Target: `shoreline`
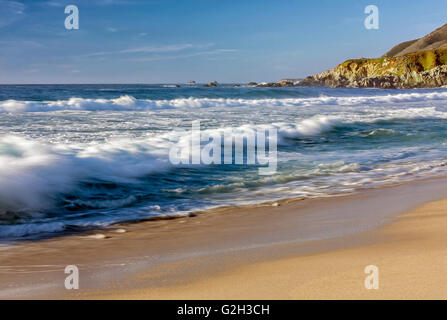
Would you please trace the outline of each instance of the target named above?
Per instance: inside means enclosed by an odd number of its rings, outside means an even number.
[[[392,183],[386,183],[376,186],[357,189],[351,192],[330,193],[322,196],[306,197],[287,197],[274,200],[262,200],[259,202],[247,204],[224,205],[202,209],[196,209],[186,212],[182,215],[172,215],[156,216],[145,218],[119,221],[107,225],[95,227],[83,230],[58,232],[50,235],[31,237],[24,240],[6,240],[0,241],[0,251],[7,248],[34,242],[46,241],[54,239],[81,236],[91,236],[98,234],[112,232],[114,230],[135,225],[163,221],[180,220],[210,214],[223,213],[242,210],[250,210],[254,208],[274,207],[278,207],[286,204],[304,201],[315,201],[355,196],[360,194],[377,191],[390,188],[397,188],[402,186],[420,183],[431,182],[447,179],[447,175],[433,177],[421,177],[417,179]]]
[[[247,264],[173,285],[163,285],[156,287],[138,287],[120,291],[108,290],[87,295],[82,298],[89,299],[257,299],[373,299],[422,299],[445,300],[447,296],[447,277],[445,269],[447,249],[445,245],[447,238],[444,231],[447,224],[447,199],[424,204],[399,217],[399,221],[389,224],[378,230],[365,232],[363,243],[359,242],[359,237],[346,237],[346,241],[356,241],[356,245],[332,250],[317,251],[290,257],[285,257]],[[379,290],[367,290],[364,286],[366,275],[364,269],[372,264],[379,269]],[[137,276],[143,279],[148,273],[141,273]]]
[[[355,194],[299,201],[282,201],[280,206],[262,205],[213,211],[191,217],[116,225],[127,230],[123,234],[113,229],[100,231],[106,238],[100,239],[83,234],[32,242],[22,243],[15,247],[3,249],[0,259],[0,298],[83,298],[215,298],[226,297],[224,292],[217,288],[207,296],[195,295],[183,290],[186,283],[200,283],[204,281],[218,281],[224,273],[254,265],[267,266],[291,259],[302,259],[306,256],[332,254],[341,250],[352,250],[379,243],[386,244],[390,237],[381,231],[398,224],[401,220],[397,217],[425,203],[447,198],[447,192],[444,187],[447,181],[445,177],[362,191]],[[65,276],[64,267],[71,264],[78,265],[81,274],[80,285],[82,290],[65,290],[63,286]],[[237,296],[233,291],[233,297],[250,298],[250,294]],[[285,298],[278,291],[278,298]],[[147,295],[146,289],[154,294]],[[135,290],[141,293],[135,297]],[[271,296],[257,298],[276,298]],[[166,293],[167,288],[174,288]]]

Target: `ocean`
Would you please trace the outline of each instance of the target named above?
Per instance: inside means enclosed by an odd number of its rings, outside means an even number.
[[[201,85],[127,85],[0,85],[0,241],[10,241],[48,237],[106,226],[119,222],[166,216],[183,216],[201,210],[230,205],[254,204],[288,198],[314,198],[354,192],[361,189],[444,175],[447,169],[447,89],[401,90],[306,88],[255,88],[243,86],[223,85],[216,88],[206,88]],[[206,133],[221,132],[230,129],[240,133],[257,128],[272,128],[277,130],[277,172],[271,175],[259,175],[258,164],[190,164],[174,165],[169,160],[169,150],[182,130],[190,130],[193,120],[200,120],[201,129]]]

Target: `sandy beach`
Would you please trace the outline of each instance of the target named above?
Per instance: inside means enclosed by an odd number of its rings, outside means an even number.
[[[447,277],[444,272],[447,261],[446,233],[447,221],[447,203],[444,178],[364,191],[350,195],[301,201],[293,200],[248,207],[222,209],[185,218],[116,225],[110,229],[32,242],[19,243],[14,246],[1,248],[0,298],[118,299],[447,299]],[[68,290],[64,289],[65,265],[77,265],[80,272],[80,290]],[[368,264],[379,267],[379,290],[367,290],[364,286],[364,269]]]
[[[398,222],[365,236],[377,239],[373,243],[357,247],[276,260],[248,265],[197,280],[186,284],[163,287],[124,291],[117,294],[108,291],[105,295],[92,295],[97,298],[128,299],[248,299],[429,299],[447,299],[447,277],[444,271],[447,263],[447,254],[445,229],[447,225],[447,200],[429,203],[404,215]],[[365,275],[362,270],[369,264],[375,264],[380,270],[380,281],[379,290],[366,290],[364,286]]]

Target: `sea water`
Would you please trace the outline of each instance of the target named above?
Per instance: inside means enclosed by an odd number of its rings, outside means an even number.
[[[2,241],[50,236],[109,225],[113,223],[154,217],[186,215],[194,211],[229,205],[251,204],[287,198],[325,197],[378,186],[443,175],[447,169],[447,89],[401,90],[306,88],[254,88],[243,86],[223,85],[216,88],[206,88],[200,85],[106,85],[0,85],[0,237]],[[257,165],[238,164],[214,165],[173,165],[169,160],[169,151],[178,130],[190,130],[193,120],[200,120],[201,129],[210,133],[229,129],[242,131],[261,127],[277,129],[277,172],[271,175],[260,175]]]

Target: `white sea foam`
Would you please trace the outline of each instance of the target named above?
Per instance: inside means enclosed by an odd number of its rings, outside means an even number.
[[[30,141],[20,137],[8,136],[0,137],[0,213],[7,211],[24,211],[31,210],[35,211],[42,210],[47,208],[48,202],[44,199],[50,199],[55,194],[59,192],[63,192],[69,189],[75,173],[76,167],[66,170],[73,165],[68,164],[69,160],[63,155],[52,152],[50,148],[44,145]]]
[[[21,136],[4,135],[0,139],[0,215],[11,211],[15,212],[19,211],[36,213],[51,208],[58,195],[67,192],[73,192],[79,182],[94,179],[103,181],[123,183],[132,183],[138,178],[150,173],[163,171],[172,167],[168,160],[169,149],[176,141],[180,141],[180,145],[184,148],[190,148],[190,135],[185,135],[180,132],[174,131],[137,139],[116,139],[101,143],[94,142],[83,144],[50,144],[31,140]],[[261,126],[261,128],[277,128],[280,139],[319,134],[331,128],[337,121],[324,117],[314,117],[294,124],[282,123]],[[231,130],[234,136],[245,136],[248,131],[259,129],[253,125],[245,125],[237,128],[219,128],[203,130],[204,134],[212,135],[217,133],[222,134]],[[73,201],[74,205],[83,205],[94,208],[118,206],[135,201],[134,196],[121,200],[117,200],[100,203],[92,201]]]
[[[138,178],[148,174],[167,170],[172,167],[168,160],[169,149],[177,139],[184,148],[189,148],[190,136],[174,131],[161,134],[153,134],[143,138],[135,139],[116,139],[101,143],[96,142],[81,144],[51,144],[34,141],[23,137],[7,135],[0,138],[0,215],[11,211],[16,212],[21,211],[36,214],[51,207],[60,194],[76,190],[78,183],[84,181],[97,180],[109,182],[124,183],[135,183]],[[336,117],[316,116],[293,123],[279,123],[260,125],[261,129],[274,128],[278,130],[279,142],[285,144],[289,143],[284,139],[310,136],[322,134],[344,123]],[[124,199],[100,202],[75,200],[73,204],[95,208],[118,207],[134,202],[136,197],[130,196]],[[248,130],[260,129],[257,125],[244,125],[237,128],[224,127],[204,130],[207,135],[224,134],[229,130],[233,130],[233,136],[244,136]],[[273,177],[278,181],[283,179],[291,181],[302,174],[298,172],[295,176],[283,177]],[[356,166],[342,166],[336,170],[347,171],[355,170]],[[324,171],[331,170],[320,166],[317,172],[307,174],[319,174]],[[236,183],[230,187],[237,187]]]
[[[169,165],[165,159],[159,159],[162,154],[166,154],[167,151],[160,147],[154,147],[154,140],[140,141],[118,140],[103,144],[88,144],[83,148],[78,145],[52,145],[30,140],[23,137],[7,135],[0,138],[0,215],[4,215],[8,212],[28,212],[36,215],[39,211],[49,209],[60,194],[74,191],[78,182],[93,179],[124,183],[131,183],[137,178],[149,173],[160,170]],[[98,207],[108,205],[115,206],[120,205],[133,201],[133,196],[119,201],[110,201],[101,205],[91,201],[83,204]]]
[[[182,147],[188,148],[190,144],[190,136],[180,131],[173,131],[160,134],[153,134],[137,139],[126,138],[122,139],[114,139],[101,143],[95,142],[80,144],[47,144],[18,136],[7,135],[0,137],[0,201],[8,207],[18,206],[36,208],[44,203],[40,195],[66,191],[72,187],[72,182],[86,177],[118,182],[129,182],[145,174],[165,169],[170,167],[167,156],[172,145],[179,140]],[[274,129],[278,131],[279,143],[287,143],[286,138],[296,138],[323,134],[339,125],[344,125],[358,121],[370,122],[379,118],[367,116],[362,118],[354,117],[347,119],[337,116],[327,116],[317,115],[312,117],[292,123],[281,122],[261,125],[247,124],[235,128],[227,127],[205,129],[201,132],[210,136],[217,134],[223,135],[231,130],[233,137],[245,137],[248,131]],[[414,117],[421,115],[418,108],[414,110],[406,108],[407,116]],[[428,111],[437,112],[434,108],[423,108],[424,114]],[[396,111],[395,116],[403,116],[402,111]],[[377,134],[379,128],[369,134]],[[388,129],[382,131],[388,133],[394,132]],[[392,118],[394,110],[387,115]]]
[[[370,96],[269,99],[223,99],[196,98],[165,100],[143,100],[125,96],[115,99],[88,99],[74,98],[67,100],[39,102],[9,100],[0,102],[0,112],[4,112],[0,138],[0,220],[5,221],[24,218],[20,224],[0,226],[0,237],[11,237],[51,231],[62,231],[68,223],[78,226],[100,225],[135,218],[133,209],[152,215],[174,215],[208,205],[213,206],[264,201],[293,196],[322,196],[335,192],[348,192],[362,187],[402,181],[445,171],[446,146],[443,139],[443,124],[447,118],[447,91],[394,93]],[[202,132],[210,136],[232,132],[233,137],[246,136],[249,131],[276,129],[278,133],[280,171],[275,176],[259,177],[247,170],[229,174],[218,168],[206,169],[204,176],[200,170],[180,171],[169,163],[168,150],[178,140],[183,148],[189,148],[190,136],[169,129],[178,126],[185,128],[189,119],[204,118]],[[75,223],[55,218],[47,219],[45,210],[54,209],[51,213],[59,212],[56,206],[62,194],[71,196],[62,198],[84,213],[101,213],[90,220],[79,218]],[[97,182],[108,182],[128,189],[121,194],[115,190],[106,191],[100,197],[90,196]],[[153,197],[148,189],[146,175],[160,172],[167,178],[163,186],[154,186],[157,195]],[[253,113],[244,109],[231,111],[206,109],[212,107],[241,107],[253,108]],[[61,111],[65,110],[74,112],[53,114],[20,114],[30,112]],[[130,113],[124,114],[119,111],[146,111],[170,109],[166,112]],[[80,113],[78,111],[110,110],[119,112]],[[191,171],[195,181],[181,184]],[[37,217],[38,223],[26,223],[29,216]],[[394,119],[418,119],[418,121],[387,121]],[[417,139],[408,144],[406,139],[414,134]],[[426,128],[416,127],[422,123],[434,126]],[[433,146],[431,140],[439,139],[440,143]],[[295,106],[304,108],[280,109]],[[182,198],[176,203],[167,202]]]
[[[374,95],[368,96],[326,96],[303,98],[250,99],[218,98],[180,98],[168,100],[159,100],[137,99],[131,96],[126,95],[113,99],[91,99],[74,97],[67,100],[49,101],[24,101],[10,100],[0,101],[0,112],[6,113],[37,112],[46,112],[68,110],[103,111],[107,110],[120,111],[146,111],[163,109],[186,108],[237,107],[255,107],[259,106],[266,107],[319,106],[328,105],[334,105],[353,106],[383,104],[408,103],[426,101],[443,101],[447,100],[447,91],[437,91],[435,92],[414,92]]]

